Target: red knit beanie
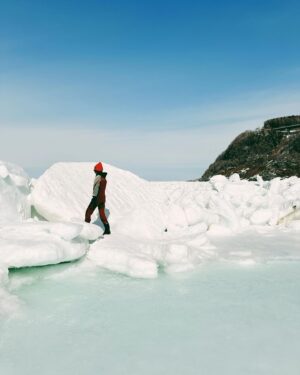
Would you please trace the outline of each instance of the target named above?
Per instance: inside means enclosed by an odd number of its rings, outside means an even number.
[[[101,162],[97,163],[94,167],[94,171],[97,172],[102,172],[103,170],[103,166]]]

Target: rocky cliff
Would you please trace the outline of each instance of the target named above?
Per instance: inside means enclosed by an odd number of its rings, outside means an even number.
[[[250,179],[258,174],[267,180],[277,177],[285,177],[296,176],[300,177],[300,116],[289,116],[269,120],[265,122],[263,127],[254,131],[246,131],[240,134],[204,173],[200,180],[204,181],[217,174],[221,174],[229,177],[234,173],[238,173],[243,178]]]

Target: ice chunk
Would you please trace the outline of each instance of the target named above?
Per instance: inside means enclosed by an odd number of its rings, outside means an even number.
[[[229,181],[234,183],[235,182],[240,182],[240,177],[238,173],[235,173],[231,175],[229,179]]]
[[[165,261],[168,263],[182,263],[182,261],[187,262],[188,252],[187,246],[178,244],[172,244],[169,248],[166,254]]]
[[[259,175],[256,176],[257,184],[261,187],[263,187],[264,183],[263,178]]]
[[[0,178],[5,179],[9,174],[7,167],[3,164],[1,165],[0,163]]]
[[[88,258],[90,260],[95,264],[109,270],[124,274],[132,277],[143,278],[153,278],[157,277],[157,263],[152,259],[127,248],[126,243],[123,243],[123,247],[117,247],[105,244],[100,240],[91,246],[91,250],[89,251]]]
[[[174,203],[168,207],[167,214],[167,224],[168,228],[177,227],[175,226],[181,227],[185,227],[188,225],[187,220],[183,206],[182,208],[178,203]]]
[[[82,229],[80,233],[80,237],[87,240],[92,241],[94,241],[98,239],[103,233],[103,232],[102,228],[97,225],[85,223],[82,224]]]
[[[268,209],[260,209],[253,213],[253,214],[250,219],[253,224],[260,225],[267,224],[272,217],[273,213],[272,214],[272,210]]]
[[[193,264],[186,262],[182,263],[178,263],[169,265],[166,267],[166,272],[169,273],[177,273],[186,272],[191,270],[195,268],[195,267]]]
[[[194,225],[198,223],[203,220],[203,217],[205,214],[204,210],[195,204],[193,205],[191,205],[191,204],[186,207],[185,208],[185,213],[188,225]]]
[[[228,179],[225,176],[221,175],[216,175],[211,178],[210,177],[210,182],[215,190],[220,191],[223,189],[224,185],[226,185],[228,183]]]
[[[44,222],[46,223],[41,223],[38,225],[44,225],[50,233],[58,236],[65,240],[69,241],[79,236],[79,235],[82,231],[83,227],[83,225],[71,223],[55,222],[57,223],[48,223]]]
[[[70,240],[78,231],[76,227],[76,232],[67,224],[37,223],[29,223],[1,226],[0,229],[0,255],[1,263],[8,267],[19,267],[38,266],[52,264],[74,260],[83,256],[86,252],[88,248],[88,244],[85,240],[78,238]],[[70,238],[67,240],[62,237]]]
[[[291,221],[288,225],[288,227],[293,229],[300,230],[300,220],[293,220],[295,221]]]
[[[29,179],[25,172],[19,167],[13,164],[0,161],[0,224],[11,222],[17,222],[30,217],[30,205],[27,199],[29,192]]]
[[[194,247],[198,248],[203,246],[204,245],[208,244],[208,241],[207,236],[202,234],[197,236],[191,240],[187,242],[188,245]]]

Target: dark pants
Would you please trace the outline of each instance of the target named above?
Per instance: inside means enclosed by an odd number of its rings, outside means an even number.
[[[105,212],[105,203],[101,203],[97,204],[97,198],[95,197],[93,197],[86,211],[85,216],[85,222],[86,222],[90,223],[92,214],[94,214],[93,213],[97,206],[99,210],[99,215],[101,220],[103,224],[108,224],[108,221]]]

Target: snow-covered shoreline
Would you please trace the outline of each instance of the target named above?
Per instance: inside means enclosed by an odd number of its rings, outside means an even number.
[[[167,273],[191,270],[206,261],[218,260],[237,261],[244,265],[281,259],[286,259],[300,260],[300,249],[288,244],[284,252],[272,244],[273,250],[259,249],[255,237],[267,235],[271,232],[291,233],[291,237],[300,230],[300,179],[296,177],[282,180],[277,178],[267,182],[258,177],[256,182],[241,180],[237,174],[228,179],[223,176],[215,176],[208,182],[148,182],[131,173],[106,164],[105,168],[108,173],[107,209],[113,232],[111,236],[98,240],[102,232],[98,221],[96,225],[83,223],[84,212],[90,199],[93,179],[92,163],[56,163],[37,180],[32,181],[21,168],[8,163],[0,162],[0,290],[4,297],[8,269],[12,267],[27,267],[59,263],[78,259],[88,254],[84,262],[134,277],[151,278],[157,277],[159,269]],[[219,240],[223,236],[239,236],[239,247],[224,252]],[[243,251],[243,232],[245,240],[254,237],[253,252]],[[95,212],[93,219],[98,220]]]

